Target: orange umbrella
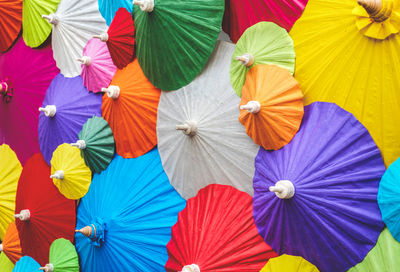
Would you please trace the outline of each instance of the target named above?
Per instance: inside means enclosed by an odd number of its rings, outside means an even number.
[[[13,221],[8,226],[5,236],[4,234],[4,237],[3,242],[0,246],[0,249],[4,251],[4,252],[10,260],[11,261],[15,264],[22,256],[22,252],[21,245],[19,239],[17,227]]]
[[[2,1],[0,0],[0,15],[1,13],[0,20],[0,52],[4,52],[8,50],[12,46],[13,42],[17,39],[18,35],[20,32],[22,24],[22,0],[12,0]]]
[[[274,65],[267,65],[259,64],[250,69],[247,74],[245,83],[242,90],[239,120],[246,128],[246,133],[253,139],[255,143],[264,147],[264,149],[272,149],[277,150],[289,143],[299,129],[303,115],[303,96],[298,83],[293,77],[288,70]]]
[[[113,132],[116,144],[116,150],[119,155],[125,158],[134,158],[143,155],[153,148],[157,143],[156,129],[157,113],[158,104],[161,92],[159,89],[154,87],[146,78],[141,69],[137,60],[129,64],[123,69],[117,71],[109,87],[101,90],[107,94],[103,96],[102,113],[103,118],[108,122]]]

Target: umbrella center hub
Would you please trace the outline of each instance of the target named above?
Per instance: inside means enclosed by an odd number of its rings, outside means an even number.
[[[53,14],[46,15],[42,15],[42,18],[46,19],[48,22],[54,25],[58,24],[59,20],[59,19],[56,14],[52,13]]]
[[[154,7],[154,0],[134,0],[133,3],[135,5],[139,5],[141,10],[149,13],[153,11]]]
[[[186,121],[184,124],[180,125],[176,125],[176,130],[181,130],[184,134],[192,137],[196,135],[197,135],[198,130],[197,123],[196,121]]]
[[[293,197],[295,193],[295,188],[292,182],[288,180],[279,180],[274,186],[270,186],[269,189],[272,193],[273,191],[277,197],[283,199],[289,199]]]
[[[51,264],[46,264],[45,266],[40,268],[40,270],[42,270],[46,272],[53,272],[54,270],[54,265],[50,263]]]
[[[3,250],[3,244],[1,242],[0,247],[0,252],[4,251]]]
[[[83,149],[87,148],[86,147],[86,142],[83,140],[79,140],[75,143],[72,143],[69,145],[74,146],[75,146],[82,150]]]
[[[91,63],[91,57],[89,56],[81,56],[83,57],[77,60],[79,61],[83,64],[87,66],[89,66]]]
[[[116,99],[119,97],[120,92],[120,88],[117,86],[111,85],[107,88],[102,88],[102,90],[101,91],[106,93],[108,97],[109,97],[115,100]]]
[[[261,108],[261,104],[257,101],[250,101],[245,105],[241,105],[240,108],[242,110],[246,110],[250,113],[257,113],[259,112]]]
[[[61,179],[59,180],[64,179],[64,171],[60,170],[57,170],[54,174],[50,176],[50,178]]]
[[[246,53],[240,56],[237,56],[236,59],[241,62],[244,66],[249,67],[254,64],[254,57],[253,55],[249,53]]]
[[[16,218],[22,221],[29,221],[31,216],[29,209],[24,209],[26,210],[21,210],[19,214],[15,214],[14,217],[15,218]]]
[[[3,102],[8,103],[10,102],[13,96],[13,89],[10,85],[7,79],[5,80],[0,80],[0,93],[2,97]]]
[[[200,272],[200,269],[198,265],[196,264],[192,264],[190,265],[186,265],[182,268],[181,272]]]
[[[54,117],[56,113],[56,106],[54,105],[47,105],[47,106],[43,108],[42,106],[41,108],[40,106],[39,111],[44,112],[45,116],[48,117]]]

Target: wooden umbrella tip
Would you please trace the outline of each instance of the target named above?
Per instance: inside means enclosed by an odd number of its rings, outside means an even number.
[[[75,230],[75,232],[77,232],[81,233],[87,237],[90,237],[92,233],[92,228],[90,226],[86,226],[78,230]]]

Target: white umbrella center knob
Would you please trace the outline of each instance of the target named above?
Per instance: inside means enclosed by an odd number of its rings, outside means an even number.
[[[254,61],[254,56],[248,53],[246,53],[241,56],[237,56],[236,59],[241,62],[242,62],[243,65],[248,67],[252,65],[253,65]]]
[[[197,126],[197,122],[193,121],[186,121],[185,123],[180,125],[176,125],[176,130],[180,130],[185,134],[189,136],[194,136],[196,135],[198,130]]]
[[[241,105],[240,108],[242,110],[246,110],[250,113],[258,113],[260,111],[261,107],[260,103],[257,101],[250,101],[245,105]]]
[[[52,176],[51,174],[50,178],[61,179],[59,180],[64,179],[64,172],[63,170],[60,170],[56,171]]]
[[[87,148],[86,147],[86,144],[84,140],[79,140],[75,143],[72,143],[69,145],[77,147],[82,150],[83,149]]]
[[[47,264],[43,267],[40,267],[39,270],[42,270],[46,272],[53,272],[54,270],[54,265],[52,264]]]
[[[89,66],[91,63],[91,57],[89,56],[82,56],[82,58],[78,58],[78,62],[79,61],[83,64],[87,66]]]
[[[22,221],[28,221],[30,218],[30,211],[27,209],[23,210],[21,210],[19,214],[15,214],[14,217],[15,218],[16,218]]]
[[[50,15],[42,15],[42,18],[47,19],[48,22],[54,25],[58,24],[59,20],[60,19],[56,16],[58,15],[52,14],[48,14]]]
[[[200,272],[200,269],[198,265],[196,264],[192,264],[190,265],[186,265],[182,268],[181,272]]]
[[[117,99],[119,96],[120,92],[120,88],[117,86],[111,85],[107,88],[102,88],[101,91],[106,93],[108,97],[112,98],[113,99]]]
[[[0,244],[0,252],[4,251],[3,250],[3,244]]]
[[[92,37],[100,39],[102,42],[107,42],[109,38],[109,36],[107,32],[105,32],[99,35],[95,35]]]
[[[54,105],[47,105],[47,106],[43,108],[44,107],[39,107],[39,111],[44,112],[45,116],[50,117],[54,117],[56,113],[56,106]]]
[[[293,197],[295,193],[295,188],[292,182],[288,180],[280,180],[274,185],[276,186],[270,186],[269,189],[272,193],[273,191],[277,197],[283,199],[289,199]]]
[[[154,8],[154,0],[133,0],[133,4],[135,5],[139,5],[142,11],[147,12],[152,12]]]

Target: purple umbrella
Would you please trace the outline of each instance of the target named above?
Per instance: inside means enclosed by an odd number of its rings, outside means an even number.
[[[51,83],[47,91],[41,108],[39,108],[40,113],[39,120],[39,142],[41,153],[49,165],[54,150],[62,143],[72,143],[78,141],[78,134],[82,128],[83,124],[94,115],[101,116],[101,112],[102,96],[93,93],[89,93],[83,85],[82,77],[78,76],[73,78],[65,78],[62,74],[58,74]]]
[[[345,271],[362,260],[375,244],[383,227],[381,216],[377,202],[377,195],[380,178],[386,170],[379,150],[365,127],[351,114],[332,103],[316,102],[304,108],[304,117],[300,130],[289,144],[279,150],[270,152],[261,148],[256,158],[255,164],[256,170],[254,178],[254,216],[259,232],[267,243],[279,254],[288,254],[303,257],[317,266],[322,271]]]

